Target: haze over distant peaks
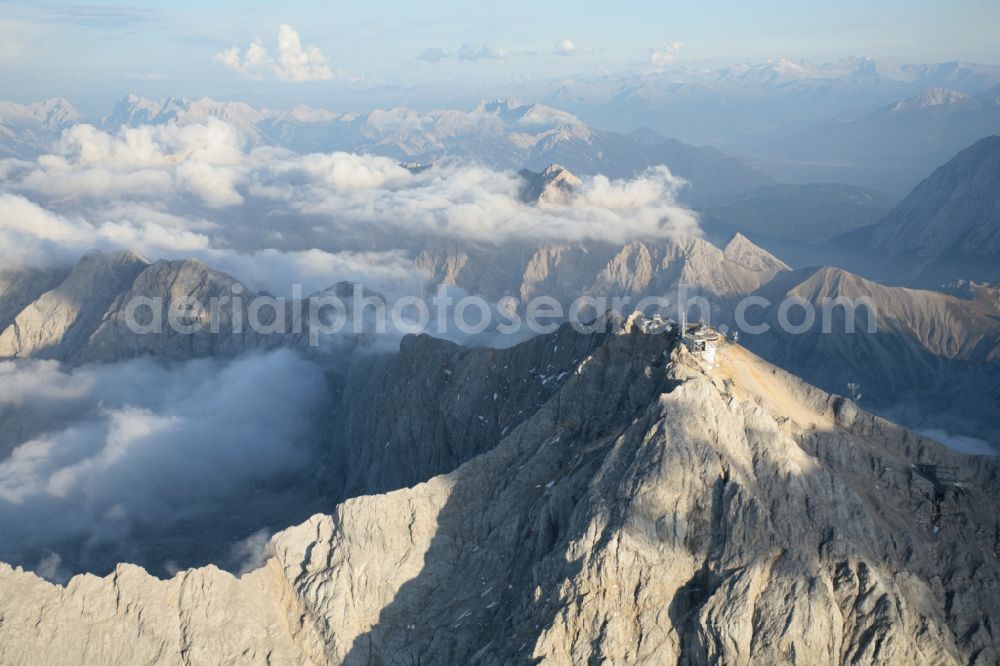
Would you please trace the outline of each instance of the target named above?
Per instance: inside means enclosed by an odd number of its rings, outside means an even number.
[[[45,150],[63,129],[84,121],[83,117],[66,99],[54,98],[26,105],[10,102],[0,101],[0,157],[11,157],[30,158]]]
[[[945,107],[952,108],[971,108],[977,105],[973,97],[965,93],[948,88],[939,87],[929,89],[917,96],[907,98],[896,103],[890,110],[894,113],[912,112],[924,109]]]
[[[997,195],[997,185],[1000,181],[1000,133],[981,140],[958,154],[921,183],[879,223],[870,230],[870,248],[894,258],[892,268],[904,272],[900,277],[936,286],[959,278],[993,282],[1000,280],[1000,199]]]
[[[119,101],[101,120],[100,125],[109,132],[146,125],[205,123],[214,118],[230,124],[252,145],[278,145],[299,153],[342,151],[382,155],[414,163],[427,163],[447,157],[479,162],[490,167],[517,171],[524,168],[540,171],[554,162],[582,175],[600,173],[612,178],[629,178],[651,166],[664,165],[692,184],[687,196],[698,197],[733,194],[773,182],[770,178],[713,147],[696,147],[655,133],[638,138],[594,128],[568,112],[540,104],[526,104],[509,98],[482,102],[470,111],[447,109],[419,112],[406,107],[380,108],[365,114],[336,112],[300,106],[288,111],[257,109],[245,103],[175,97],[154,101],[131,94]],[[17,155],[33,156],[51,149],[65,125],[50,125],[40,126],[34,138],[27,146],[15,130],[0,137],[0,148]],[[5,117],[0,106],[0,128]]]

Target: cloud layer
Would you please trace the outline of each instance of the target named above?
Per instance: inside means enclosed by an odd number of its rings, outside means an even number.
[[[573,41],[565,39],[558,42],[554,45],[553,52],[557,55],[568,56],[573,54],[576,52],[577,48]]]
[[[168,368],[146,359],[66,371],[51,361],[0,362],[0,417],[8,440],[14,432],[23,433],[22,441],[2,441],[10,456],[0,455],[0,560],[48,569],[49,577],[60,578],[73,571],[102,569],[118,561],[140,562],[158,572],[169,570],[170,560],[213,551],[223,560],[232,547],[231,537],[247,537],[282,516],[277,507],[303,505],[304,477],[309,476],[318,443],[313,418],[329,399],[321,369],[290,352],[282,351],[228,362],[198,360]]]
[[[464,43],[456,51],[451,52],[435,47],[427,48],[416,57],[417,60],[432,63],[436,63],[453,58],[463,62],[488,62],[501,63],[507,60],[511,55],[534,55],[527,52],[519,52],[515,53],[506,48],[500,48],[484,44]]]
[[[499,242],[512,240],[577,241],[590,239],[623,242],[639,237],[662,237],[698,233],[697,216],[675,202],[683,182],[661,166],[632,179],[613,181],[601,176],[589,177],[563,204],[536,206],[519,200],[520,178],[515,174],[455,160],[413,172],[390,158],[339,152],[301,155],[273,147],[250,147],[232,125],[212,117],[200,123],[141,126],[110,133],[85,124],[68,129],[54,151],[31,162],[0,160],[0,258],[6,266],[63,261],[92,247],[135,249],[152,258],[194,255],[216,266],[235,254],[287,253],[393,250],[427,237]],[[393,116],[386,123],[407,122]]]
[[[298,33],[289,24],[281,24],[278,30],[276,55],[272,55],[259,38],[253,42],[243,51],[237,45],[216,54],[214,59],[230,69],[250,78],[261,78],[273,76],[282,81],[298,82],[330,80],[334,74],[327,64],[324,54],[315,46],[303,47]]]

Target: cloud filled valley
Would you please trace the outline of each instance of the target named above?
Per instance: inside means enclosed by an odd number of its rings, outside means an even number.
[[[636,237],[661,238],[699,234],[697,215],[676,201],[685,183],[661,166],[628,180],[612,180],[600,175],[588,178],[564,200],[536,206],[518,196],[524,183],[517,175],[464,160],[447,160],[426,168],[409,168],[388,157],[342,152],[299,154],[274,146],[254,146],[234,125],[210,116],[205,122],[144,125],[107,131],[79,123],[66,130],[50,152],[31,159],[0,160],[3,182],[0,200],[0,250],[5,267],[69,264],[90,248],[134,250],[152,259],[194,257],[276,293],[286,293],[295,282],[314,292],[342,279],[361,281],[385,293],[412,289],[413,267],[404,258],[434,239],[500,244],[516,241],[626,241]]]
[[[279,147],[254,145],[233,124],[211,117],[204,122],[145,125],[108,130],[77,123],[37,158],[0,160],[0,265],[6,275],[64,270],[90,250],[135,251],[152,260],[197,258],[257,289],[285,295],[296,284],[308,294],[342,281],[363,284],[387,295],[422,294],[433,275],[415,261],[427,244],[457,242],[500,247],[517,243],[575,242],[622,243],[632,238],[679,238],[700,233],[696,214],[676,202],[684,182],[660,166],[627,181],[591,176],[552,200],[526,201],[524,177],[458,158],[415,169],[388,157],[340,152],[299,154]],[[57,581],[81,571],[105,572],[118,561],[138,562],[159,575],[209,561],[237,570],[259,553],[268,531],[302,519],[323,497],[336,497],[336,482],[319,479],[338,437],[321,427],[332,403],[329,373],[342,378],[352,357],[336,351],[319,360],[286,349],[222,359],[185,357],[167,364],[150,357],[81,366],[34,358],[0,361],[0,524],[5,534],[0,560],[30,567]]]
[[[51,579],[62,580],[79,571],[107,572],[119,561],[138,562],[159,575],[211,561],[238,570],[252,553],[240,552],[240,542],[261,530],[280,528],[304,518],[320,499],[317,461],[329,445],[322,424],[331,399],[323,370],[288,350],[227,361],[204,359],[164,366],[151,358],[68,369],[53,361],[0,361],[0,526],[5,536],[0,546],[0,560],[43,570]]]
[[[680,393],[688,408],[747,423],[724,423],[726,448],[745,435],[757,447],[760,408],[789,443],[775,464],[806,480],[816,464],[783,459],[847,436],[878,458],[875,482],[892,489],[894,505],[927,509],[882,469],[909,469],[909,460],[943,461],[986,489],[1000,431],[1000,319],[989,278],[930,291],[861,277],[880,265],[864,259],[864,247],[891,233],[915,239],[912,211],[944,198],[938,218],[917,221],[931,229],[947,218],[951,197],[978,202],[947,179],[980,187],[996,156],[990,139],[973,146],[899,204],[858,187],[779,185],[731,157],[658,137],[610,135],[552,108],[509,102],[483,102],[473,112],[385,110],[360,118],[306,109],[268,113],[235,103],[129,100],[120,122],[71,120],[46,142],[0,160],[0,526],[0,560],[61,583],[82,572],[121,578],[133,563],[172,586],[208,564],[252,582],[291,556],[289,577],[312,568],[313,546],[298,556],[285,539],[328,515],[363,514],[362,539],[420,538],[429,508],[405,506],[376,516],[365,513],[373,502],[435,490],[503,456],[532,456],[501,474],[541,476],[501,502],[519,506],[520,539],[542,553],[563,537],[570,499],[593,484],[591,463],[635,414]],[[671,333],[675,324],[631,315],[635,309],[679,319],[681,302],[688,321],[718,327],[722,361],[692,366]],[[170,326],[138,331],[131,304],[142,302],[166,317],[189,298],[213,312],[209,325],[187,333]],[[863,274],[783,256],[823,230],[813,252],[856,257]],[[331,297],[343,304],[348,326],[334,330],[310,305]],[[973,217],[948,232],[989,239],[988,225]],[[840,477],[859,465],[836,455],[821,462]],[[789,472],[775,469],[745,483],[766,489]],[[555,503],[539,513],[522,502],[533,490]],[[379,530],[401,516],[417,521],[387,536]],[[489,486],[479,482],[449,490],[460,498]],[[393,552],[394,543],[366,544],[363,552]],[[696,392],[703,380],[721,392],[715,399]],[[978,266],[962,257],[938,270]],[[600,431],[583,456],[572,448]],[[455,519],[446,493],[442,526]],[[406,300],[416,309],[401,319],[396,306]],[[896,432],[880,416],[914,429]],[[702,475],[702,463],[678,467]]]
[[[697,233],[697,219],[675,200],[684,183],[661,166],[630,180],[610,180],[602,175],[586,179],[584,186],[561,205],[534,210],[519,200],[517,175],[456,160],[424,169],[408,169],[391,158],[338,152],[298,154],[276,147],[251,147],[232,124],[212,118],[202,124],[147,125],[110,132],[79,124],[64,132],[54,154],[44,154],[31,161],[10,159],[0,162],[6,192],[24,196],[61,215],[47,224],[19,223],[24,228],[37,226],[42,240],[72,240],[74,224],[82,225],[78,234],[94,233],[110,242],[143,242],[151,250],[180,252],[206,249],[221,224],[226,232],[239,232],[239,226],[254,227],[256,243],[293,243],[318,225],[347,236],[386,230],[421,235],[498,240],[514,237],[569,240],[590,239],[617,240]],[[15,216],[5,215],[4,232],[9,232]],[[280,212],[299,217],[282,220]]]
[[[792,7],[509,3],[283,3],[279,6],[111,1],[97,6],[8,0],[0,24],[0,365],[0,662],[3,666],[519,664],[836,664],[986,666],[1000,661],[1000,46],[1000,6],[978,0],[914,7],[854,2]]]

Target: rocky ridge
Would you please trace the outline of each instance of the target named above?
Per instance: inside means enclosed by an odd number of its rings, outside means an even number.
[[[0,359],[34,358],[53,359],[73,365],[97,362],[110,362],[143,356],[154,356],[167,361],[206,357],[232,357],[242,353],[288,347],[308,351],[313,348],[307,318],[295,319],[298,302],[288,299],[283,313],[264,305],[255,312],[258,331],[250,325],[250,306],[255,297],[268,294],[252,290],[232,276],[212,269],[197,259],[150,261],[132,252],[107,253],[92,250],[72,268],[30,269],[0,273]],[[202,306],[196,317],[178,317],[178,330],[169,324],[169,312],[175,305],[180,307],[186,299]],[[351,317],[352,286],[342,282],[316,295],[333,294],[345,304],[345,316]],[[369,320],[360,334],[339,336],[336,342],[352,346],[368,341]],[[316,336],[325,345],[333,344],[328,336]],[[198,329],[185,332],[183,325],[196,325]],[[364,288],[366,297],[376,294]],[[153,320],[155,307],[159,321]]]
[[[456,468],[405,489],[355,498],[273,537],[266,566],[239,579],[211,567],[183,572],[162,582],[127,564],[106,578],[80,575],[63,588],[9,567],[0,567],[0,657],[4,663],[509,663],[513,661],[651,663],[960,663],[989,664],[998,658],[993,626],[1000,608],[996,460],[965,457],[815,389],[732,344],[720,351],[717,367],[706,367],[667,336],[626,333],[600,336],[560,358],[553,338],[548,352],[535,341],[506,360],[537,368],[546,355],[562,376],[556,388],[534,393],[529,414],[517,417],[502,410],[487,415],[500,429],[491,448],[473,452]],[[488,387],[501,372],[482,355],[422,338],[405,341],[398,372],[384,375],[405,396],[443,391],[475,372]],[[939,492],[912,463],[954,465],[962,481]],[[423,419],[475,424],[484,411],[479,398]],[[420,432],[404,408],[388,426],[390,433]],[[445,425],[430,439],[446,446],[454,440]],[[434,368],[420,368],[414,357],[436,353]]]

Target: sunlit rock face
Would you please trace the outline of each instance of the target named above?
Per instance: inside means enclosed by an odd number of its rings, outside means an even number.
[[[615,663],[993,663],[999,657],[991,628],[1000,609],[1000,567],[996,559],[997,465],[990,459],[964,457],[799,381],[733,344],[721,347],[713,367],[694,357],[669,334],[642,334],[626,330],[587,336],[564,330],[506,351],[470,350],[426,338],[405,339],[395,370],[376,380],[402,398],[393,413],[373,414],[367,464],[384,464],[386,447],[399,459],[408,433],[420,433],[426,459],[437,445],[454,452],[435,477],[401,479],[411,487],[349,500],[271,538],[266,565],[238,579],[212,567],[181,572],[166,582],[128,565],[105,578],[77,577],[61,588],[23,571],[0,568],[0,661],[7,663],[507,663],[531,660],[573,664],[597,658]],[[506,390],[524,397],[513,411],[489,407]],[[446,412],[432,407],[433,396],[453,394]],[[953,476],[937,475],[929,465],[955,466]],[[416,360],[434,358],[433,371]]]
[[[527,203],[542,204],[561,204],[566,202],[575,189],[581,185],[582,181],[568,170],[557,164],[551,164],[539,173],[523,169],[519,174],[522,180],[520,194],[521,199]]]

